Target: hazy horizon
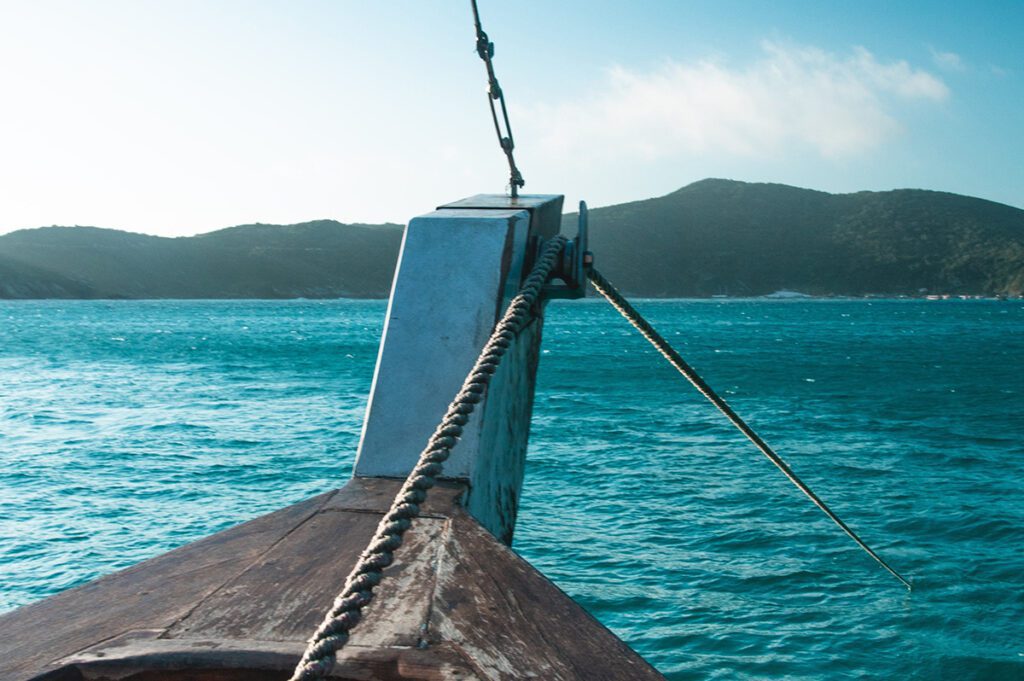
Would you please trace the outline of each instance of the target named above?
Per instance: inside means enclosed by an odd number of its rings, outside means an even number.
[[[508,174],[487,112],[484,67],[476,56],[469,4],[286,2],[103,0],[86,5],[67,0],[42,0],[32,3],[0,2],[0,57],[17,67],[0,72],[0,150],[0,233],[49,225],[88,225],[166,236],[190,235],[253,222],[288,224],[323,218],[349,223],[402,223],[449,200],[503,190]],[[1016,133],[1024,88],[1018,68],[1024,53],[1016,34],[1024,23],[1024,5],[999,7],[867,2],[853,6],[807,5],[794,0],[755,8],[736,1],[684,7],[665,0],[634,6],[569,0],[555,5],[534,0],[514,6],[481,1],[483,25],[496,45],[495,69],[506,94],[527,193],[564,193],[569,206],[582,198],[597,207],[660,196],[705,177],[779,183],[837,193],[910,188],[954,192],[1024,208],[1024,140]]]
[[[393,225],[404,226],[414,215],[410,215],[405,221],[364,222],[350,221],[333,217],[317,217],[284,223],[275,223],[260,221],[219,226],[202,231],[171,234],[162,234],[142,229],[103,225],[67,224],[38,225],[4,230],[0,229],[0,236],[14,232],[27,230],[53,228],[85,228],[109,230],[133,234],[166,238],[185,238],[202,235],[233,228],[259,225],[280,226],[291,226],[323,221],[332,221],[347,225],[355,226],[364,225],[370,227],[393,226]],[[856,190],[852,192],[825,192],[833,194],[858,193],[865,191],[877,193],[908,190],[921,191],[937,191],[941,193],[955,193],[911,187],[895,187],[891,189],[873,190]],[[566,203],[563,209],[563,214],[575,213],[575,207]],[[588,202],[590,209],[609,207],[622,204],[598,205]],[[640,197],[623,203],[659,198],[663,195],[656,197]],[[709,180],[718,180],[733,181],[726,178],[704,178],[694,183]],[[742,181],[751,184],[781,184],[768,182]],[[1007,204],[1001,204],[1023,211],[1024,207]],[[798,187],[812,191],[824,191],[809,187]],[[674,191],[690,185],[685,185]]]

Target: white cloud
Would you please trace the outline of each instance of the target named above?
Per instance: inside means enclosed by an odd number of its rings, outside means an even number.
[[[895,112],[900,101],[922,100],[936,102],[946,99],[950,91],[940,79],[903,61],[882,63],[861,47],[842,57],[814,48],[764,42],[761,57],[740,69],[710,58],[691,63],[668,62],[653,72],[640,72],[620,67],[610,69],[604,88],[586,101],[543,105],[516,112],[517,123],[530,129],[529,136],[542,136],[546,151],[559,155],[602,153],[651,159],[685,153],[716,152],[744,156],[762,155],[795,146],[810,148],[823,157],[834,158],[858,154],[879,146],[902,128]]]
[[[959,54],[953,52],[941,51],[932,48],[931,51],[933,60],[937,66],[947,70],[961,72],[965,71],[966,67],[962,58]]]

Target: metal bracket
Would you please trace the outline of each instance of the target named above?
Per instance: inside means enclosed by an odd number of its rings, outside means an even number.
[[[549,284],[544,288],[543,295],[545,299],[576,299],[586,297],[587,270],[593,265],[593,255],[588,250],[588,211],[585,201],[579,201],[578,228],[576,237],[567,241],[560,260],[552,274],[552,278],[561,280],[563,284]]]
[[[562,211],[562,195],[534,195],[530,194],[512,198],[504,195],[478,195],[440,206],[439,209],[468,209],[527,210],[531,216],[529,253],[523,264],[524,277],[543,248],[544,242],[559,233]],[[567,242],[561,259],[552,274],[552,280],[560,282],[547,284],[542,293],[541,302],[552,299],[576,299],[585,297],[587,285],[587,273],[593,262],[593,256],[588,249],[588,216],[586,202],[580,201],[577,236]]]

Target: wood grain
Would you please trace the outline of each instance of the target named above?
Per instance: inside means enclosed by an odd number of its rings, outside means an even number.
[[[278,511],[101,579],[0,617],[0,681],[84,681],[104,679],[127,681],[284,681],[374,530],[402,481],[387,479],[354,479],[344,488]],[[339,655],[333,678],[354,680],[499,681],[524,679],[608,681],[651,681],[664,678],[543,576],[482,527],[456,502],[464,496],[465,486],[449,481],[432,491],[423,517],[415,522],[349,644]]]

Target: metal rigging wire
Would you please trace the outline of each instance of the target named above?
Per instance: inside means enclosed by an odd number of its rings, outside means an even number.
[[[503,92],[496,78],[492,61],[494,54],[494,44],[489,39],[482,27],[476,0],[471,0],[476,34],[476,49],[479,56],[485,62],[488,78],[488,100],[494,126],[501,148],[505,154],[510,168],[509,188],[512,198],[518,197],[518,189],[524,186],[525,182],[521,173],[517,167],[513,155],[514,141]],[[500,103],[501,116],[499,117],[495,104],[496,101]]]
[[[911,583],[897,572],[874,551],[805,484],[784,461],[703,379],[621,294],[611,283],[594,268],[590,268],[587,273],[592,285],[600,293],[707,399],[771,461],[791,482],[882,567],[903,584],[908,590],[912,589]]]

